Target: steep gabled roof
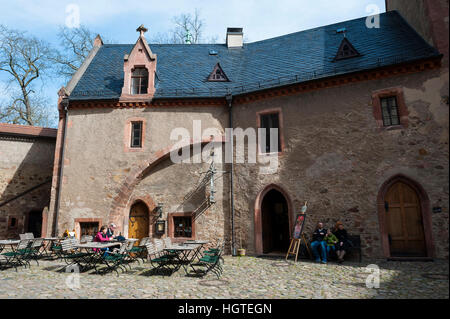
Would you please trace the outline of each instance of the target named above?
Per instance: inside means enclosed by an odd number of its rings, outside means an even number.
[[[228,49],[225,44],[150,44],[151,51],[158,56],[154,98],[189,97],[222,97],[229,93],[240,94],[283,85],[371,69],[406,62],[440,56],[439,52],[420,37],[395,10],[380,15],[380,28],[366,28],[366,18],[362,18],[316,28],[262,41],[244,44],[242,48]],[[70,96],[70,100],[82,100],[119,99],[123,84],[123,56],[131,52],[134,44],[105,44],[99,50]],[[336,29],[346,29],[346,36],[361,55],[350,59],[335,60],[336,54],[342,41],[342,34],[337,34]],[[230,82],[213,82],[205,80],[211,72],[211,68],[218,63],[226,72]],[[217,51],[216,55],[209,54],[211,50]]]

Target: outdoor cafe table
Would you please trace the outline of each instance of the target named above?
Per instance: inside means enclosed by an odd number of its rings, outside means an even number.
[[[20,240],[0,240],[0,252],[3,251],[4,247],[8,245],[10,245],[12,250],[14,250],[14,246],[15,246],[20,243]]]
[[[189,240],[184,242],[184,245],[198,245],[198,247],[196,251],[194,251],[194,255],[192,258],[192,262],[196,256],[199,259],[203,257],[203,255],[201,252],[201,248],[202,250],[203,246],[209,243],[209,241],[203,240]]]
[[[164,250],[171,252],[176,252],[175,257],[179,262],[184,269],[186,274],[188,274],[187,265],[189,265],[195,270],[191,265],[191,264],[193,260],[196,256],[197,255],[195,252],[199,250],[200,245],[172,245],[168,247],[165,247]],[[193,250],[195,254],[193,254],[191,258],[188,257]]]
[[[122,243],[117,241],[115,242],[110,241],[112,242],[91,242],[80,244],[74,246],[80,249],[84,249],[89,253],[89,257],[85,257],[88,259],[85,259],[87,265],[91,265],[95,267],[96,272],[98,272],[96,267],[95,265],[101,258],[101,256],[103,252],[101,249],[110,248],[121,244]],[[95,249],[97,249],[98,250],[93,253],[91,251]]]

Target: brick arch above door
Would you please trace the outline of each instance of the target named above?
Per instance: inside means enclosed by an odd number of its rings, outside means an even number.
[[[267,193],[272,190],[275,190],[281,193],[284,197],[287,203],[288,207],[289,225],[289,229],[292,230],[292,224],[294,217],[293,206],[292,201],[289,195],[282,186],[273,183],[264,187],[258,194],[255,201],[254,216],[254,229],[255,251],[257,255],[263,254],[262,221],[262,217],[261,206],[264,198]]]
[[[175,149],[173,144],[151,154],[148,159],[137,163],[128,174],[124,181],[116,190],[116,195],[113,199],[111,207],[110,221],[118,225],[118,231],[124,231],[124,218],[128,217],[130,205],[130,202],[133,202],[131,196],[135,188],[145,176],[149,174],[154,167],[165,159],[169,158],[172,151],[176,151],[186,147],[193,147],[198,144],[203,145],[213,142],[218,143],[225,143],[225,137],[221,136],[211,137],[205,138],[198,142],[194,142],[193,139],[187,140],[181,143],[177,142],[177,148]]]
[[[398,182],[404,183],[412,188],[416,192],[419,197],[422,217],[425,242],[427,254],[427,257],[431,258],[434,257],[434,247],[432,233],[432,225],[430,203],[429,198],[424,188],[415,180],[403,174],[396,174],[385,181],[380,187],[377,198],[377,207],[382,248],[384,257],[389,258],[391,257],[388,235],[385,216],[386,215],[385,202],[385,197],[389,189]]]

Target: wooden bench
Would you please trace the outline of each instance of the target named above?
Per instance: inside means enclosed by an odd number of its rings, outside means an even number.
[[[349,244],[349,248],[346,252],[345,257],[344,255],[344,260],[362,262],[361,243],[360,235],[348,235],[348,239],[350,240],[351,244]],[[300,256],[306,259],[306,249],[303,244],[300,247],[299,257]],[[308,244],[309,246],[312,240],[308,240]],[[334,252],[333,254],[334,258],[337,258]],[[311,259],[313,259],[313,256],[307,256]],[[310,245],[309,247],[311,252],[312,252]]]
[[[348,235],[348,239],[350,240],[351,244],[349,244],[350,248],[349,249],[344,257],[344,260],[348,260],[352,261],[353,260],[357,257],[357,261],[360,262],[362,261],[361,244],[361,242],[360,235]]]

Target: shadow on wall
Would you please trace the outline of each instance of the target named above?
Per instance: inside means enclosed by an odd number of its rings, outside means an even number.
[[[49,204],[50,200],[51,182],[53,170],[53,163],[55,144],[55,140],[50,138],[29,138],[15,137],[13,138],[3,139],[2,143],[13,146],[7,148],[10,153],[0,161],[0,171],[5,178],[4,182],[6,186],[0,196],[0,238],[19,238],[19,234],[29,231],[33,232],[35,236],[41,236],[42,218],[42,212]]]

